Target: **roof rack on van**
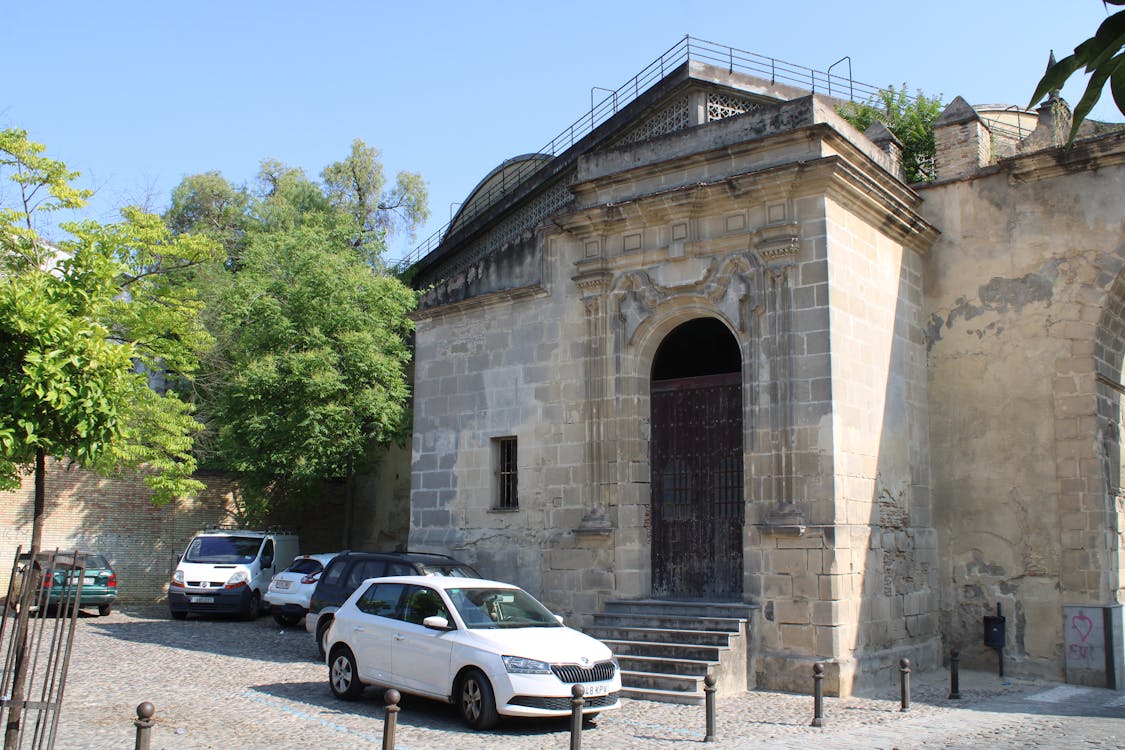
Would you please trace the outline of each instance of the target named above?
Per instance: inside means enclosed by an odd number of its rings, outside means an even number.
[[[236,524],[224,523],[218,524],[210,524],[203,528],[203,532],[222,531],[233,531],[257,534],[296,534],[297,530],[293,527],[277,526],[271,526],[264,529],[252,529],[244,528]]]

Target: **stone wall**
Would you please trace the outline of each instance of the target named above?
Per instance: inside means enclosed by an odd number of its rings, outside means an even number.
[[[982,618],[1001,604],[1007,619],[1006,657],[1013,672],[1063,678],[1063,605],[1121,602],[1121,497],[1105,478],[1120,475],[1117,435],[1121,373],[1119,315],[1125,245],[1120,198],[1125,194],[1124,139],[1117,136],[1077,145],[1072,151],[1056,149],[1006,160],[969,178],[924,187],[924,215],[944,232],[925,263],[934,508],[939,535],[945,645],[961,648],[965,666],[995,669],[995,654],[982,645]],[[1106,371],[1099,386],[1098,359]]]

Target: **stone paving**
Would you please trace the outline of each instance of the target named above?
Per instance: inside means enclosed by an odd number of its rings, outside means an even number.
[[[128,750],[134,747],[136,706],[150,700],[156,708],[152,750],[189,750],[241,748],[381,748],[384,710],[375,689],[357,703],[338,702],[327,689],[327,668],[316,660],[312,638],[302,629],[281,629],[268,617],[254,622],[190,619],[185,622],[171,621],[163,608],[128,608],[104,618],[85,616],[79,621],[59,729],[58,750]],[[581,735],[582,749],[663,750],[670,748],[977,748],[1125,748],[1125,693],[1012,679],[1002,681],[994,674],[962,672],[962,700],[949,701],[947,674],[913,675],[911,710],[900,713],[897,687],[884,696],[825,700],[825,728],[811,728],[813,705],[810,696],[755,692],[719,701],[716,742],[704,743],[704,708],[625,700],[620,711],[607,713]],[[511,748],[515,750],[569,749],[569,721],[505,720],[494,732],[480,733],[465,729],[452,706],[406,697],[395,736],[398,750]]]

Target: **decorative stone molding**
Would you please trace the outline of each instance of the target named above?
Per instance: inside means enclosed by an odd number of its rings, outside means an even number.
[[[676,287],[666,287],[656,284],[648,273],[641,270],[629,271],[618,278],[610,293],[616,304],[617,319],[625,332],[625,343],[630,344],[640,326],[653,315],[658,308],[677,297],[703,297],[709,300],[743,331],[748,331],[748,323],[745,303],[754,287],[751,279],[758,263],[743,255],[726,257],[712,264],[700,282]]]
[[[786,224],[768,227],[755,232],[753,243],[754,249],[764,264],[770,265],[786,261],[793,262],[800,251],[799,226],[794,222]]]

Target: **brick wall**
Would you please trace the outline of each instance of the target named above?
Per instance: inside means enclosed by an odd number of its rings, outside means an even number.
[[[46,484],[46,519],[42,539],[43,549],[76,549],[104,554],[118,573],[119,600],[125,602],[149,602],[162,599],[177,557],[195,532],[205,525],[230,521],[229,481],[218,475],[200,475],[207,487],[198,497],[157,507],[151,503],[151,492],[143,483],[140,475],[106,479],[61,462],[48,461]],[[0,493],[0,580],[6,593],[13,559],[18,547],[28,548],[31,543],[34,484],[30,475],[19,490]]]

